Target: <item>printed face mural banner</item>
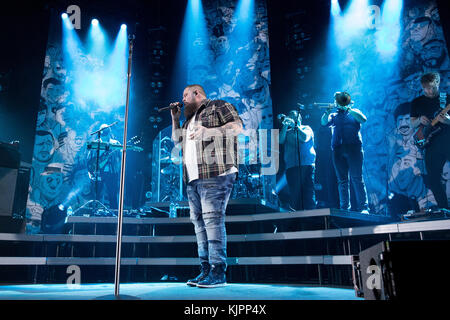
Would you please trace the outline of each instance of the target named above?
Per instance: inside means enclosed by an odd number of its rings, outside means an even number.
[[[119,34],[114,44],[110,44],[104,39],[105,51],[88,45],[90,34],[82,42],[78,37],[77,31],[71,26],[69,21],[56,13],[52,18],[45,60],[37,124],[27,207],[27,233],[50,232],[56,226],[61,226],[68,208],[75,210],[85,205],[89,206],[95,199],[112,209],[117,209],[117,201],[120,167],[120,149],[104,150],[100,148],[97,158],[97,150],[93,148],[92,142],[100,137],[101,142],[112,144],[119,144],[117,137],[122,137],[126,86],[126,34]],[[112,123],[116,124],[94,135],[91,133]],[[98,179],[97,189],[95,183]]]
[[[27,233],[47,232],[48,227],[57,223],[63,214],[57,210],[70,207],[75,211],[86,206],[89,201],[96,199],[109,208],[116,209],[120,166],[120,152],[101,150],[98,163],[94,142],[98,137],[89,135],[105,125],[117,122],[114,126],[102,132],[101,141],[119,145],[118,137],[122,136],[126,86],[126,45],[120,42],[120,33],[114,44],[109,45],[111,54],[107,54],[94,46],[88,45],[88,41],[81,41],[74,30],[61,23],[60,15],[54,15],[46,54],[32,170],[27,207]],[[264,0],[254,1],[251,8],[236,8],[237,1],[203,1],[204,25],[189,36],[191,53],[183,58],[189,83],[202,83],[210,99],[223,99],[235,105],[244,121],[245,129],[272,128],[272,107],[269,89],[270,83],[267,14]],[[180,188],[156,179],[151,182],[159,181],[159,187],[169,189],[165,201],[181,200],[179,195],[169,193]],[[240,191],[236,198],[247,193],[246,189]],[[255,181],[250,181],[249,187],[256,188]],[[194,27],[196,21],[184,21]],[[257,138],[250,143],[258,143]],[[117,52],[118,48],[124,51]],[[202,32],[208,36],[203,37]]]
[[[369,119],[362,129],[365,154],[364,174],[370,203],[373,211],[382,214],[387,214],[395,218],[409,210],[425,209],[436,204],[433,194],[424,184],[425,167],[423,152],[415,146],[412,139],[413,131],[410,122],[410,102],[416,97],[423,94],[419,78],[426,72],[439,71],[441,78],[440,92],[450,92],[450,78],[449,57],[436,2],[426,1],[405,1],[400,18],[400,24],[390,25],[382,10],[380,26],[343,45],[347,47],[337,53],[341,62],[339,66],[343,83],[342,88],[351,92],[352,98]],[[448,185],[448,163],[444,166],[443,181]],[[447,194],[450,199],[450,188],[447,187]],[[390,8],[380,7],[386,12]]]
[[[118,43],[111,44],[111,51],[124,49],[121,60],[113,53],[107,55],[82,45],[78,39],[61,25],[61,17],[55,14],[50,30],[43,76],[27,208],[27,233],[36,233],[57,222],[60,205],[77,209],[96,198],[109,207],[116,208],[120,165],[120,152],[101,150],[98,159],[92,143],[99,136],[90,134],[107,124],[118,123],[102,131],[101,140],[113,144],[118,144],[123,128],[126,82],[126,44],[122,49]],[[371,29],[335,46],[334,56],[339,62],[340,84],[330,91],[348,90],[357,107],[369,117],[362,129],[365,153],[364,176],[372,212],[392,215],[415,206],[425,208],[436,203],[432,194],[424,185],[424,162],[422,153],[411,141],[413,132],[409,120],[409,101],[422,94],[419,78],[426,71],[439,71],[441,78],[441,92],[449,92],[450,86],[449,58],[438,11],[435,1],[404,1],[399,24]],[[272,103],[270,95],[270,71],[267,12],[264,0],[254,0],[250,22],[241,25],[238,21],[249,17],[237,5],[238,1],[202,1],[205,27],[191,34],[190,44],[194,49],[185,61],[188,82],[203,84],[209,98],[226,100],[236,106],[247,130],[272,128]],[[447,185],[447,194],[450,195],[450,164],[446,163],[441,181]],[[97,190],[94,183],[96,179],[103,182]],[[396,36],[394,51],[389,40]],[[159,181],[162,187],[170,186]],[[244,189],[239,195],[249,193]]]
[[[267,166],[261,159],[263,142],[267,142],[267,149],[271,148],[271,139],[269,130],[273,128],[272,102],[270,92],[270,69],[267,8],[264,0],[248,1],[220,0],[202,1],[201,9],[193,5],[194,1],[188,1],[180,44],[177,70],[183,70],[188,84],[200,84],[204,88],[208,98],[225,100],[235,106],[244,124],[244,133],[239,136],[240,166],[238,180],[232,192],[231,199],[251,198],[256,199],[264,199],[269,204],[276,203],[272,190],[275,186],[275,173],[261,177],[261,167],[267,168],[277,162],[271,157]],[[169,159],[172,155],[173,144],[170,140],[171,127],[167,127],[156,140],[154,144],[152,191],[152,202],[187,200],[183,193],[179,162],[164,164],[158,159]],[[264,139],[262,132],[267,133]],[[267,151],[273,157],[273,152]],[[160,150],[159,154],[154,150]]]

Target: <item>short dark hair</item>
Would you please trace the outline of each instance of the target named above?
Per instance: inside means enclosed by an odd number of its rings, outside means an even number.
[[[345,92],[336,92],[334,96],[337,103],[338,104],[341,106],[345,106],[351,103],[351,98],[350,94],[344,91]]]
[[[58,85],[61,85],[62,83],[61,81],[55,78],[46,78],[48,79],[44,80],[43,85],[44,88],[48,88],[46,87],[50,84]]]
[[[403,103],[397,106],[394,112],[394,118],[396,122],[398,118],[401,114],[402,115],[410,114],[411,110],[411,106],[410,102],[405,102],[407,103]]]
[[[189,88],[190,89],[195,89],[199,91],[200,93],[206,97],[206,94],[204,89],[201,85],[197,84],[193,84],[191,85],[187,85],[185,89]]]
[[[51,140],[55,141],[55,139],[53,135],[50,131],[41,130],[37,130],[36,132],[36,136],[44,136],[48,135],[53,139]]]
[[[440,81],[440,76],[438,72],[431,72],[423,74],[420,80],[421,84],[427,84],[432,82],[436,82],[439,83]]]

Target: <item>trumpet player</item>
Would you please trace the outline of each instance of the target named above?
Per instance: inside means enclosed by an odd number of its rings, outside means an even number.
[[[331,127],[332,131],[332,139],[331,143],[332,153],[332,157],[338,182],[338,189],[340,201],[340,209],[345,210],[350,210],[349,175],[355,192],[356,204],[356,208],[352,208],[353,211],[368,213],[368,204],[366,188],[362,177],[363,156],[362,140],[360,130],[361,126],[367,119],[365,115],[359,110],[350,106],[351,102],[350,94],[346,92],[336,92],[334,105],[326,110],[321,119],[321,125]],[[338,112],[331,112],[335,107]]]

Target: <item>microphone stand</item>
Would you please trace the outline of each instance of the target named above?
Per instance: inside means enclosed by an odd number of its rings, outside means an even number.
[[[114,293],[116,298],[119,298],[120,274],[121,252],[122,232],[123,212],[124,190],[125,171],[126,157],[126,151],[127,147],[126,144],[127,138],[128,116],[129,107],[130,85],[131,77],[132,57],[134,41],[135,37],[133,34],[128,37],[129,43],[128,69],[127,76],[127,84],[126,103],[124,125],[124,131],[123,140],[124,142],[123,147],[121,169],[121,175],[119,197],[119,208],[118,217],[117,238],[116,251],[115,274],[115,289]]]
[[[119,197],[118,223],[117,230],[116,253],[115,268],[114,291],[114,299],[140,299],[136,297],[124,295],[120,296],[119,294],[120,286],[120,274],[121,252],[122,232],[123,212],[124,190],[125,171],[126,157],[126,148],[128,120],[129,103],[132,57],[135,35],[128,35],[129,47],[128,65],[127,78],[127,84],[126,103],[124,123],[124,127],[123,142],[124,140],[123,147],[121,169],[121,175]],[[106,299],[111,298],[111,296],[109,295],[101,298]]]
[[[91,210],[92,215],[98,215],[99,209],[99,204],[105,212],[111,214],[111,212],[98,198],[98,182],[100,177],[99,159],[100,155],[101,135],[104,130],[114,125],[115,123],[100,129],[90,134],[91,136],[97,134],[97,141],[96,146],[97,144],[96,157],[96,164],[94,173],[95,183],[94,181],[95,189],[95,200],[90,200],[74,211],[74,215],[79,211],[88,207]],[[92,147],[96,144],[92,144],[90,148],[88,145],[88,149],[92,149]],[[105,152],[109,150],[109,147],[105,148]],[[94,207],[89,207],[92,203],[94,203]]]
[[[299,210],[304,210],[304,201],[303,197],[304,191],[302,187],[303,181],[302,169],[301,162],[301,155],[299,143],[299,133],[298,122],[300,115],[300,110],[297,110],[297,117],[295,125],[296,144],[297,150],[298,162],[299,168],[299,172],[300,184],[299,182],[301,192],[299,196],[300,196],[301,208],[300,206]]]

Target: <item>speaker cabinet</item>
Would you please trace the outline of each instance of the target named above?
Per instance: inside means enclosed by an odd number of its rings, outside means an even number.
[[[18,174],[18,169],[0,167],[0,216],[11,216],[13,212],[14,199],[17,180]]]
[[[20,154],[18,150],[14,145],[6,143],[0,142],[0,216],[12,216],[13,210],[15,192],[18,174],[18,170],[20,165]]]
[[[422,299],[426,300],[442,298],[441,291],[449,289],[450,279],[446,274],[446,266],[445,259],[450,249],[450,240],[427,240],[413,241],[384,241],[360,252],[358,256],[354,256],[352,260],[353,274],[353,281],[356,295],[367,300],[387,300]]]

